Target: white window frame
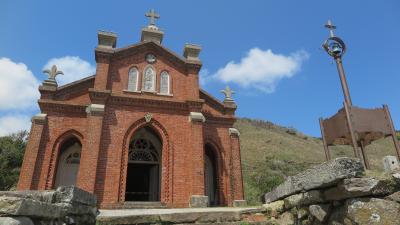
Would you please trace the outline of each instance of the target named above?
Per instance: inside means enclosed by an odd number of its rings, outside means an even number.
[[[155,68],[151,65],[147,65],[143,71],[142,76],[142,92],[150,92],[155,93],[156,91],[157,78],[157,74]],[[153,90],[145,90],[145,79],[146,71],[151,68],[154,72],[153,77],[154,77],[153,82]]]
[[[170,82],[170,78],[171,80],[169,72],[164,70],[164,72],[163,70],[160,74],[160,94],[163,95],[170,95],[171,93]],[[162,93],[161,91],[162,83],[161,85],[162,79],[163,74],[166,74],[168,78],[167,81],[167,91],[166,93]]]
[[[127,91],[137,92],[138,90],[139,74],[139,70],[135,67],[131,67],[128,72],[128,80]],[[136,70],[136,87],[135,85],[134,90],[129,89],[130,83],[129,84],[131,73],[132,70]]]

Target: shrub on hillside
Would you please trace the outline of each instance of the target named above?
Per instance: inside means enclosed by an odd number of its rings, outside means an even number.
[[[28,134],[25,130],[17,133],[6,136],[0,137],[0,191],[9,190],[15,188],[18,181],[19,176],[20,168],[22,164],[24,153],[27,141]]]

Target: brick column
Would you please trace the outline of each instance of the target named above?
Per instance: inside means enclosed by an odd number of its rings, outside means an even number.
[[[231,183],[231,195],[233,202],[231,203],[235,206],[236,205],[246,204],[242,201],[244,199],[243,186],[242,173],[241,162],[240,143],[239,138],[240,134],[238,130],[234,128],[229,128],[229,132],[231,147],[231,174],[230,172],[231,179],[230,177]]]
[[[192,161],[191,172],[191,182],[192,180],[191,190],[190,207],[206,207],[208,202],[205,201],[205,196],[204,179],[204,152],[203,129],[203,124],[205,121],[205,119],[201,112],[190,112],[189,119],[190,124],[191,122],[191,157]]]
[[[43,134],[47,123],[47,114],[38,114],[32,118],[32,124],[31,128],[28,142],[26,147],[25,152],[24,158],[20,173],[19,180],[17,187],[17,190],[28,190],[32,189],[33,181],[34,174],[38,155],[40,150],[41,142],[43,138]]]
[[[96,177],[98,162],[98,158],[101,145],[101,139],[103,119],[104,110],[105,106],[100,104],[91,104],[86,108],[87,116],[87,135],[85,138],[85,142],[82,150],[81,157],[81,162],[78,174],[77,186],[89,192],[94,193],[95,187]]]

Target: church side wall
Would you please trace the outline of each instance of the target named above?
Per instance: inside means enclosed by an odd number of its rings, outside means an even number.
[[[85,136],[87,128],[86,125],[86,114],[80,115],[75,115],[72,113],[64,112],[66,113],[53,113],[47,115],[48,127],[47,132],[43,133],[42,138],[46,140],[46,143],[43,149],[43,154],[41,154],[37,161],[37,164],[41,164],[40,169],[38,169],[38,174],[34,175],[39,177],[37,186],[35,189],[43,190],[48,189],[52,189],[54,184],[57,165],[59,150],[59,145],[65,140],[73,136],[77,137],[82,140],[82,151],[86,151],[85,150],[87,143],[85,143]]]

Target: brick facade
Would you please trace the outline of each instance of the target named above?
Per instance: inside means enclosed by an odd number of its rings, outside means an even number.
[[[61,145],[72,136],[82,143],[80,164],[76,185],[85,190],[96,194],[101,208],[111,208],[123,205],[125,198],[129,144],[136,131],[143,127],[150,127],[160,138],[162,145],[160,201],[169,207],[188,207],[191,195],[205,195],[204,178],[204,149],[206,144],[212,146],[216,160],[217,193],[220,205],[232,206],[233,200],[243,200],[243,189],[240,156],[240,147],[238,134],[231,133],[229,129],[234,126],[236,106],[225,104],[215,99],[199,88],[199,73],[201,62],[186,59],[177,55],[155,42],[143,42],[121,49],[96,48],[95,53],[97,65],[95,75],[57,88],[39,87],[41,94],[39,104],[42,114],[33,118],[29,142],[27,146],[17,190],[28,190],[32,189],[45,190],[54,188]],[[155,93],[137,92],[127,91],[129,68],[136,67],[139,72],[139,90],[141,89],[143,70],[149,63],[144,59],[148,53],[155,55],[158,60],[153,64],[157,78]],[[167,71],[170,76],[170,95],[159,95],[161,71]],[[205,121],[188,119],[191,112],[201,113],[205,117]],[[146,121],[145,114],[151,114],[151,121]]]

